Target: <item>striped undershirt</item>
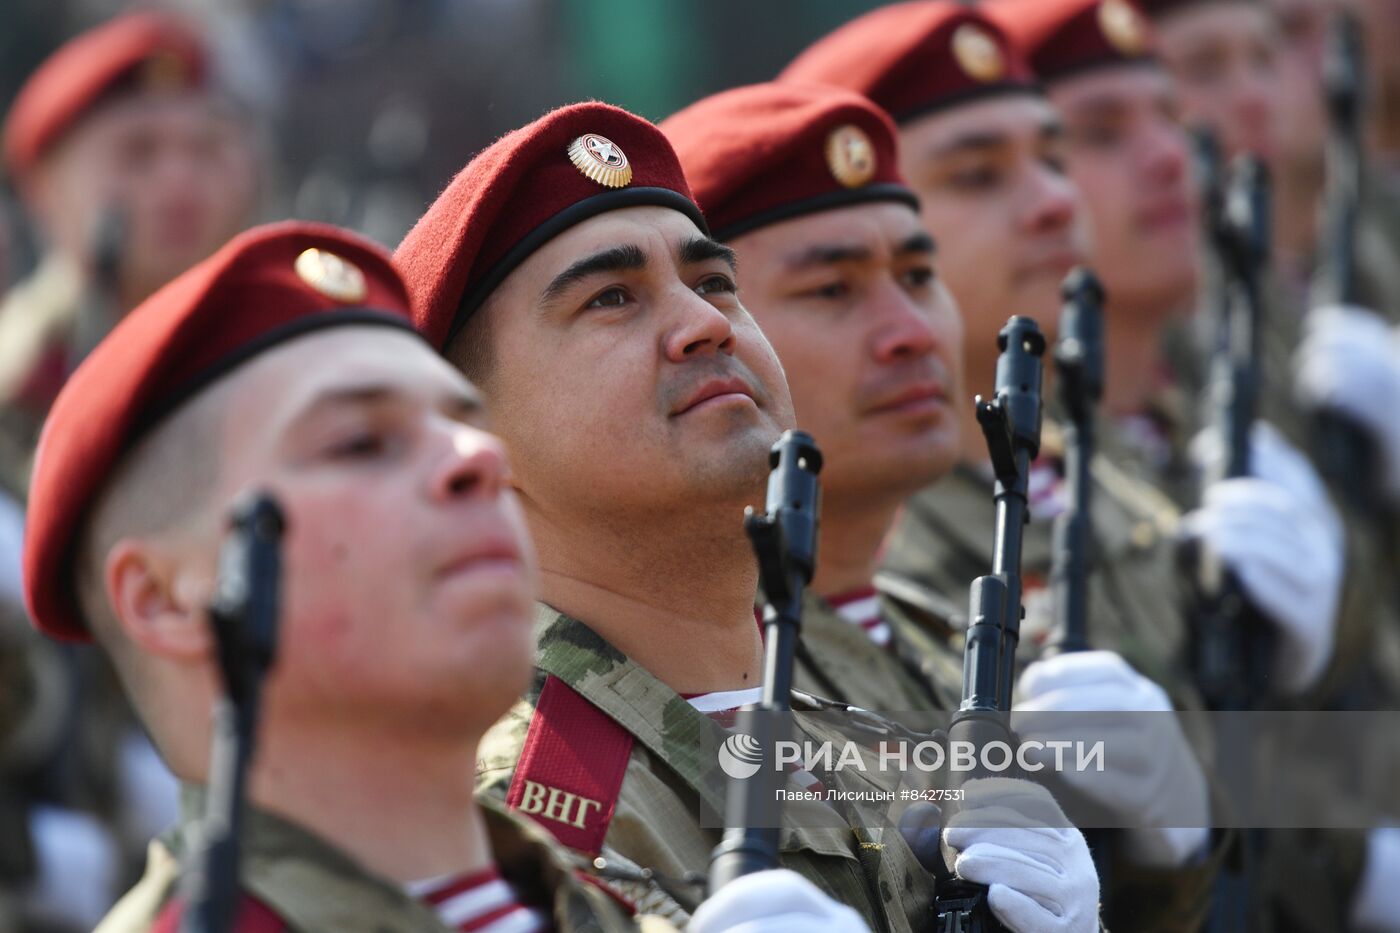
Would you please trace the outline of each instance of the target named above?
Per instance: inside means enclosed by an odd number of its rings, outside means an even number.
[[[862,628],[873,643],[884,648],[889,645],[892,635],[889,625],[881,615],[879,598],[876,588],[872,585],[867,586],[829,597],[826,601],[843,619]]]
[[[682,698],[726,731],[733,731],[736,725],[737,713],[742,709],[756,706],[762,701],[762,686],[728,691],[719,691],[702,694],[681,694]],[[787,770],[793,782],[803,790],[820,794],[825,794],[825,785],[807,769],[794,764],[787,764]]]
[[[552,929],[549,919],[543,912],[524,905],[513,888],[494,867],[470,875],[443,876],[410,883],[404,886],[410,895],[430,905],[446,927],[468,933],[544,933]]]

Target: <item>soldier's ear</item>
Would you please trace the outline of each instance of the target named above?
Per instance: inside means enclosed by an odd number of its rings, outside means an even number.
[[[104,568],[104,584],[112,610],[124,635],[144,653],[185,663],[198,663],[212,657],[214,649],[213,635],[207,620],[206,607],[210,584],[208,575],[185,555],[147,539],[123,538],[109,550]]]

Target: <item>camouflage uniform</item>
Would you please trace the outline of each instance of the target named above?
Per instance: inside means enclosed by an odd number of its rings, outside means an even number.
[[[1361,202],[1356,245],[1356,256],[1358,287],[1358,303],[1374,310],[1393,323],[1400,323],[1400,195],[1388,189],[1374,173],[1369,173],[1363,181],[1363,197]]]
[[[249,810],[245,816],[242,863],[244,891],[281,918],[288,931],[364,931],[370,933],[449,930],[428,905],[414,898],[393,882],[371,875],[340,850],[309,831],[261,810]],[[509,815],[490,801],[483,801],[484,822],[497,868],[527,906],[536,907],[551,917],[556,931],[641,931],[663,933],[674,928],[654,917],[633,921],[608,894],[577,877],[560,849],[538,827]],[[131,933],[150,930],[178,892],[179,859],[189,844],[187,836],[194,818],[203,808],[203,789],[187,788],[182,804],[187,817],[183,826],[151,844],[145,877],[117,905],[97,929],[98,933]]]
[[[1117,651],[1139,671],[1166,688],[1180,710],[1201,708],[1182,664],[1186,633],[1181,608],[1184,595],[1175,571],[1174,533],[1179,514],[1170,502],[1099,456],[1091,467],[1093,483],[1094,559],[1089,586],[1089,638],[1094,647]],[[949,476],[910,499],[893,535],[885,564],[887,574],[911,582],[953,603],[964,617],[969,584],[976,577],[989,572],[995,513],[991,480],[962,464]],[[1053,634],[1049,588],[1053,546],[1050,521],[1028,524],[1023,541],[1022,570],[1026,585],[1026,612],[1017,656],[1023,664],[1036,659]],[[1053,455],[1056,440],[1053,431],[1047,431],[1042,453]]]
[[[48,407],[72,364],[66,349],[73,341],[76,328],[89,297],[81,273],[68,260],[50,254],[27,279],[14,287],[0,303],[0,483],[23,500],[32,463],[33,450]]]
[[[876,710],[955,709],[960,701],[967,597],[970,580],[988,571],[994,514],[991,485],[966,468],[962,468],[910,501],[893,537],[885,572],[876,582],[882,598],[882,617],[892,626],[890,649],[875,646],[864,633],[819,602],[805,612],[803,636],[809,660],[798,680],[820,694],[827,683],[842,688],[841,700]],[[1099,494],[1095,516],[1104,568],[1091,580],[1091,636],[1097,644],[1117,649],[1149,676],[1172,687],[1198,749],[1207,747],[1204,723],[1189,717],[1200,705],[1176,664],[1183,636],[1180,618],[1161,599],[1139,589],[1138,579],[1162,573],[1173,559],[1167,547],[1176,512],[1159,497],[1144,493],[1101,459],[1094,464],[1095,482],[1115,494]],[[1179,870],[1144,869],[1114,857],[1105,889],[1106,925],[1114,930],[1173,931],[1198,928],[1228,839],[1223,836],[1206,860]],[[1023,567],[1030,578],[1048,580],[1051,553],[1048,523],[1033,525],[1024,542]],[[1024,665],[1037,658],[1049,632],[1049,603],[1033,599],[1018,657]],[[932,706],[905,707],[893,705],[916,688]]]
[[[612,810],[599,853],[609,866],[650,869],[650,876],[609,881],[642,910],[683,923],[703,898],[703,890],[685,879],[703,876],[721,833],[700,827],[701,804],[723,814],[725,787],[717,756],[725,734],[720,727],[578,620],[541,605],[537,621],[539,653],[537,679],[529,694],[491,731],[481,745],[477,786],[484,795],[506,797],[548,676],[564,682],[632,738],[617,798],[594,811],[595,820]],[[783,866],[805,876],[832,897],[856,910],[874,930],[923,930],[929,919],[934,884],[896,830],[819,803],[784,803],[785,826],[779,839]],[[588,769],[610,768],[596,736],[578,735],[571,745],[589,748]],[[838,786],[849,787],[862,780],[847,771],[835,776]]]

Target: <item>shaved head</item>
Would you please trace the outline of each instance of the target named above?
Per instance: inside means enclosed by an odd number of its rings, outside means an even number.
[[[109,653],[116,671],[142,718],[159,743],[160,704],[154,700],[153,685],[141,674],[149,663],[124,633],[109,600],[104,578],[107,556],[119,541],[130,538],[165,539],[178,536],[217,534],[218,515],[213,514],[211,493],[216,487],[221,434],[230,390],[225,381],[206,389],[159,422],[122,458],[87,516],[75,556],[75,585],[82,614],[95,640]]]

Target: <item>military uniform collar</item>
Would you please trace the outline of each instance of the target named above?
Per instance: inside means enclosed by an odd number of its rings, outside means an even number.
[[[410,896],[399,886],[368,871],[345,852],[308,829],[265,810],[250,807],[245,811],[242,835],[242,887],[284,920],[291,929],[313,930],[328,929],[373,933],[448,930],[431,909]],[[181,790],[182,823],[171,846],[179,853],[187,853],[192,843],[191,834],[203,813],[207,792],[203,786],[187,784]]]

